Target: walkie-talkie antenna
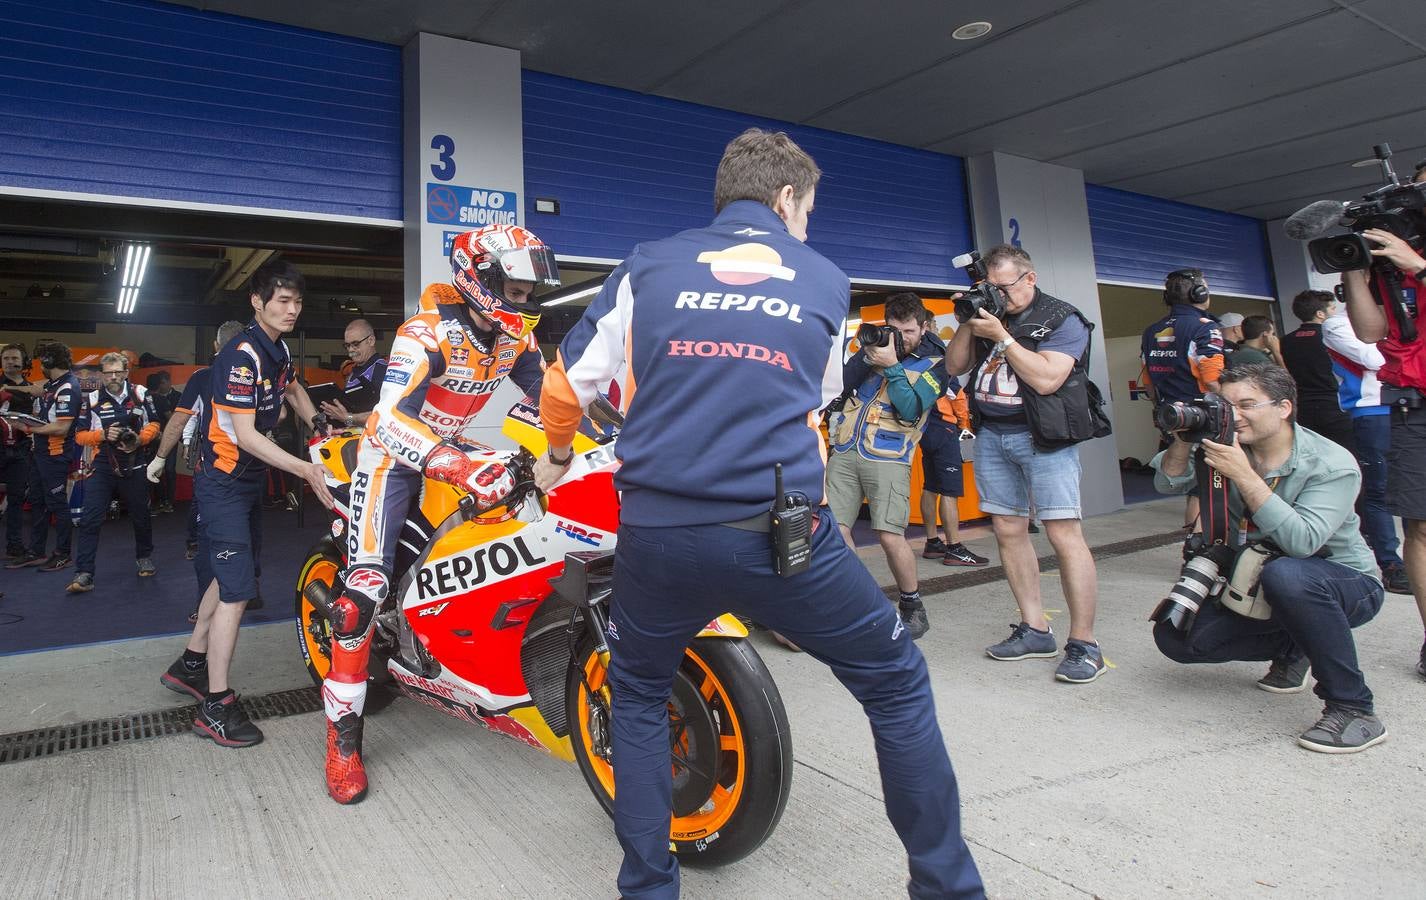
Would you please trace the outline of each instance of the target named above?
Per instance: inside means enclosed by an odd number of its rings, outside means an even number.
[[[775,464],[775,491],[774,512],[781,512],[787,509],[783,478],[782,465],[780,462]]]

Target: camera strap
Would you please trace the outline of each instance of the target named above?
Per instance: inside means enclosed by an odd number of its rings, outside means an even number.
[[[1201,446],[1194,450],[1197,481],[1199,488],[1200,505],[1199,520],[1202,527],[1204,542],[1209,545],[1228,545],[1230,521],[1228,506],[1229,479],[1208,464]]]

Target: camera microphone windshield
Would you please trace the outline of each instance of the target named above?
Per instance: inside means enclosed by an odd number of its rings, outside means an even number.
[[[1310,240],[1326,234],[1343,223],[1343,217],[1348,205],[1340,201],[1322,200],[1311,204],[1288,217],[1283,226],[1286,236],[1292,239],[1301,241]]]

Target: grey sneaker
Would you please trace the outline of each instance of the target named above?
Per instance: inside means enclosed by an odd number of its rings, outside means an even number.
[[[136,560],[137,573],[139,577],[153,577],[156,573],[156,567],[151,558],[145,557]]]
[[[1031,628],[1027,623],[1022,622],[1012,626],[1012,634],[1006,640],[986,648],[987,655],[994,659],[1004,661],[1013,661],[1031,658],[1055,658],[1058,654],[1058,648],[1052,630],[1042,632]]]
[[[1376,716],[1357,709],[1328,703],[1324,710],[1323,715],[1315,725],[1300,735],[1298,741],[1300,746],[1316,752],[1340,754],[1358,752],[1385,740],[1388,735],[1384,725]]]
[[[1107,670],[1100,647],[1096,644],[1088,643],[1070,638],[1065,645],[1065,657],[1055,671],[1055,678],[1060,681],[1078,684],[1089,683],[1097,679]]]
[[[902,602],[899,606],[899,615],[901,620],[913,641],[923,636],[929,629],[929,620],[923,603],[919,602],[909,604]]]
[[[1285,694],[1300,692],[1306,688],[1310,662],[1305,656],[1299,656],[1294,659],[1281,658],[1273,660],[1266,675],[1256,683],[1259,688],[1269,692]]]
[[[76,574],[75,579],[66,587],[66,592],[72,594],[83,593],[93,591],[95,584],[92,573],[82,572]]]

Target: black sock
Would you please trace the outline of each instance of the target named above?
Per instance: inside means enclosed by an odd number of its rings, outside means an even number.
[[[919,590],[911,592],[900,592],[900,603],[905,606],[912,607],[921,605],[921,598],[919,594]]]
[[[207,656],[206,652],[201,652],[185,649],[182,659],[185,669],[192,672],[200,671],[206,667],[207,661]]]
[[[209,692],[205,695],[204,702],[208,705],[217,705],[234,693],[230,688],[220,692]]]

